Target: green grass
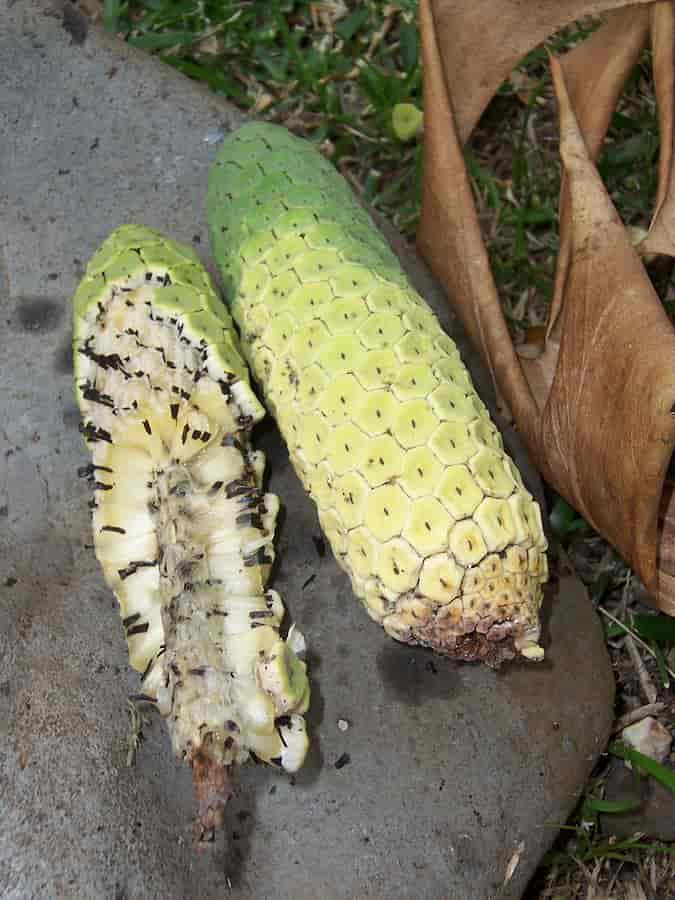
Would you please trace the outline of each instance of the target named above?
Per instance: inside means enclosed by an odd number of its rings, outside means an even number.
[[[410,103],[421,109],[422,72],[415,0],[386,3],[381,0],[322,0],[269,0],[262,2],[227,0],[103,0],[103,22],[133,45],[158,53],[165,62],[254,115],[281,124],[316,143],[350,181],[355,190],[411,238],[419,220],[421,179],[421,137],[401,141],[391,125],[396,105]],[[546,52],[560,53],[586,37],[597,24],[590,21],[570,27],[527,55],[514,78],[506,82],[493,100],[466,151],[491,260],[507,319],[517,341],[524,338],[528,328],[544,324],[552,290],[557,241],[559,170],[554,106]],[[655,188],[658,137],[647,55],[633,73],[624,99],[615,116],[599,168],[627,225],[647,226]]]
[[[250,113],[281,124],[316,143],[350,181],[356,190],[407,234],[413,233],[419,213],[421,153],[418,141],[402,142],[394,133],[390,117],[396,104],[410,102],[421,106],[421,71],[415,0],[405,0],[386,6],[373,0],[351,4],[349,9],[337,0],[317,4],[302,0],[269,0],[265,2],[228,2],[224,0],[148,0],[125,3],[107,0],[104,21],[134,45],[159,52],[164,61]]]
[[[400,103],[422,108],[422,75],[415,0],[321,0],[245,0],[102,0],[102,18],[105,26],[136,46],[157,54],[167,63],[248,113],[281,124],[315,143],[360,194],[407,236],[413,237],[419,217],[423,134],[399,139],[391,121]],[[561,53],[586,37],[598,24],[590,20],[570,26],[530,53],[492,100],[466,149],[466,159],[499,293],[514,338],[525,339],[529,329],[544,324],[552,291],[557,246],[559,163],[555,106],[546,53]],[[613,119],[598,168],[626,225],[647,228],[655,195],[658,132],[648,52],[635,68]],[[598,815],[621,812],[602,796],[602,782],[593,781],[541,872],[539,898],[589,896],[585,884],[590,864],[608,866],[606,884],[620,871],[641,871],[666,854],[667,847],[640,838],[618,842],[607,841],[598,830]],[[627,567],[559,497],[552,505],[551,524],[558,538],[570,549],[595,602],[605,602],[625,590]],[[669,686],[664,654],[675,641],[671,620],[627,611],[623,593],[625,626],[610,624],[606,635],[616,662],[626,630],[640,638],[654,654],[653,673],[663,690]]]

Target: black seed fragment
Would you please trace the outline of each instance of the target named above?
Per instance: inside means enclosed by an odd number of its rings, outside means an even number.
[[[263,523],[261,517],[256,513],[250,513],[242,513],[237,516],[235,521],[237,525],[242,525],[260,529],[262,530]]]
[[[148,435],[152,435],[152,430],[149,422],[147,419],[143,421],[143,425],[144,429]]]
[[[128,616],[123,619],[123,627],[127,628],[132,625],[140,619],[140,613],[135,613]]]
[[[188,424],[187,423],[184,427],[181,438],[182,444],[185,445],[190,429]]]
[[[315,580],[316,576],[315,574],[311,574],[305,581],[302,585],[301,588],[303,590],[307,587]]]
[[[150,672],[154,663],[154,659],[150,659],[140,679],[141,683],[146,679]]]
[[[119,354],[99,354],[92,350],[90,346],[91,337],[85,343],[84,348],[78,349],[78,352],[91,360],[105,370],[109,369],[125,371],[122,359],[120,358]]]
[[[240,478],[232,481],[226,486],[225,491],[226,496],[228,499],[232,499],[236,497],[245,495],[252,491],[252,486],[246,478]]]
[[[270,618],[274,616],[273,611],[269,610],[253,610],[249,612],[249,617],[252,619],[266,618]]]
[[[149,629],[149,623],[145,622],[134,626],[127,631],[127,636],[130,637],[135,635],[140,634],[146,633]]]
[[[112,397],[99,391],[88,383],[80,388],[84,399],[110,408],[114,408],[115,405]]]
[[[106,525],[101,527],[100,532],[107,532],[121,534],[123,535],[126,534],[126,530],[124,528],[117,526]]]
[[[174,421],[177,420],[179,408],[179,404],[171,404],[170,407],[171,416]]]
[[[338,758],[334,764],[334,768],[338,770],[349,764],[351,762],[351,758],[349,754],[345,752]]]
[[[93,490],[100,490],[107,491],[112,489],[113,485],[107,484],[97,481],[95,481],[93,485]]]
[[[205,443],[209,441],[211,437],[211,433],[207,431],[203,431],[201,436],[201,440],[204,444]]]
[[[188,670],[188,673],[197,676],[203,676],[206,672],[207,666],[200,666],[198,667],[192,668]]]
[[[155,560],[156,561],[132,561],[128,567],[118,570],[118,573],[121,579],[124,580],[134,574],[139,569],[145,567],[153,567],[157,565],[159,561]]]
[[[202,431],[198,430],[193,430],[192,434],[192,438],[193,440],[197,440],[201,438]]]
[[[208,496],[214,496],[219,491],[223,484],[223,481],[215,481],[212,485],[208,492]]]
[[[244,562],[245,567],[251,567],[257,565],[272,564],[272,559],[266,555],[266,551],[265,547],[260,547],[255,553],[245,557]]]
[[[106,430],[102,428],[98,428],[90,422],[78,424],[78,429],[87,442],[94,442],[102,440],[108,443],[112,444],[112,439],[110,433]]]
[[[282,758],[283,757],[280,756],[276,757],[270,758],[270,763],[274,765],[281,766],[282,760]]]

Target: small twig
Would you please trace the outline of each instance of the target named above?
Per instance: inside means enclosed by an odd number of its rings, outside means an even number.
[[[636,671],[641,688],[648,703],[653,704],[657,701],[658,692],[648,672],[643,659],[638,650],[635,638],[637,637],[631,632],[625,636],[624,643]],[[632,593],[632,573],[629,569],[626,574],[624,586],[622,592],[622,609],[625,614]]]
[[[654,658],[656,657],[654,651],[627,626],[603,607],[599,605],[597,608],[599,612],[605,616],[611,621],[625,631],[627,635],[630,635],[636,643],[642,647],[646,652]],[[675,671],[666,665],[666,670],[673,679],[675,679]]]
[[[621,595],[621,611],[624,616],[626,614],[628,603],[631,596],[632,576],[631,569],[627,570]]]
[[[613,729],[613,733],[617,733],[625,728],[642,720],[648,716],[658,715],[666,708],[666,704],[662,702],[656,702],[647,704],[626,713],[616,720]]]
[[[644,661],[639,652],[634,638],[632,634],[627,634],[624,642],[636,670],[641,687],[648,703],[652,704],[656,702],[658,694],[657,690],[646,668]]]
[[[382,26],[374,34],[371,40],[365,55],[366,60],[370,61],[379,46],[388,33],[398,12],[395,8],[390,7],[384,9],[385,17]]]

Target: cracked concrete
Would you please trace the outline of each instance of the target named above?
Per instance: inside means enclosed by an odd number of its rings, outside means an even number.
[[[569,812],[606,740],[612,716],[613,681],[598,623],[576,581],[563,576],[546,594],[544,632],[547,661],[541,666],[514,664],[498,674],[397,645],[366,617],[330,555],[319,555],[317,516],[292,471],[274,425],[268,421],[257,435],[269,458],[270,485],[285,505],[274,582],[311,646],[313,701],[309,718],[313,747],[305,769],[293,780],[254,764],[240,771],[224,837],[208,852],[198,853],[190,842],[195,806],[189,772],[172,754],[161,721],[149,724],[134,767],[126,767],[128,724],[125,697],[138,686],[127,666],[122,626],[91,549],[87,486],[76,478],[77,467],[88,462],[72,392],[69,301],[88,257],[112,228],[124,221],[143,221],[195,246],[213,272],[202,207],[208,168],[220,138],[242,121],[240,114],[163,65],[86,26],[71,5],[0,0],[0,307],[4,319],[0,339],[0,783],[0,894],[7,900],[35,898],[217,898],[229,889],[240,898],[412,898],[416,900],[517,898]],[[461,337],[433,280],[409,253],[409,270],[460,344],[484,396],[490,392],[487,374]],[[523,469],[533,475],[511,432],[506,434]]]

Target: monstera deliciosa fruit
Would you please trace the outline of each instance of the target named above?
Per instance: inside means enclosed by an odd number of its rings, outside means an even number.
[[[265,586],[274,555],[273,538],[279,500],[261,489],[264,457],[250,445],[250,430],[264,413],[251,388],[231,320],[194,252],[148,228],[132,225],[115,230],[96,253],[74,298],[74,350],[76,393],[83,418],[81,429],[93,457],[84,473],[93,482],[93,545],[107,581],[118,599],[132,664],[140,673],[144,692],[166,718],[175,751],[191,763],[201,807],[201,824],[207,836],[222,819],[222,809],[230,793],[230,769],[252,754],[292,772],[301,766],[308,746],[304,718],[310,693],[304,665],[292,649],[303,645],[296,632],[285,642],[278,632],[285,612],[279,595]]]
[[[423,299],[412,289],[395,256],[338,171],[308,143],[271,124],[250,124],[226,139],[210,174],[207,209],[212,242],[234,318],[240,327],[243,349],[288,446],[295,469],[316,504],[319,518],[337,559],[369,614],[393,637],[462,659],[481,659],[495,664],[518,653],[530,659],[542,658],[538,613],[547,569],[540,508],[529,494],[468,374],[456,347]]]

